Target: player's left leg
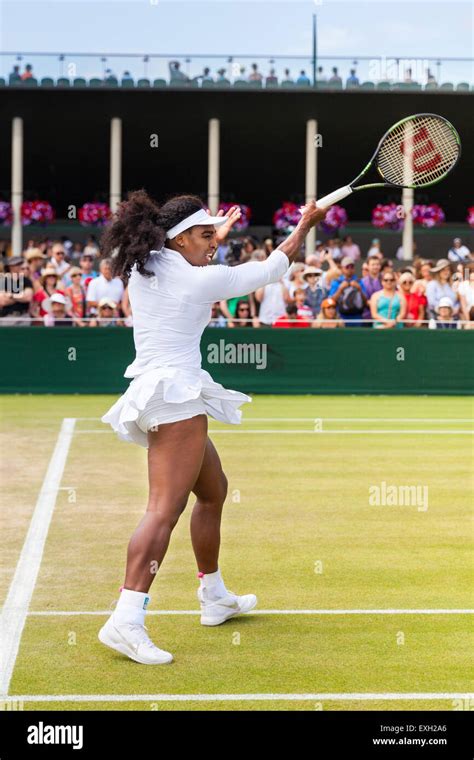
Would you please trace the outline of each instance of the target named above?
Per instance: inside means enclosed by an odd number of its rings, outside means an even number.
[[[197,497],[191,517],[191,538],[199,572],[200,584],[197,595],[201,605],[201,624],[211,626],[218,625],[230,618],[249,611],[255,607],[257,600],[254,594],[238,596],[226,590],[218,565],[220,542],[220,529],[223,505],[227,494],[227,479],[223,471],[219,456],[211,440],[208,438],[200,472],[192,491]]]

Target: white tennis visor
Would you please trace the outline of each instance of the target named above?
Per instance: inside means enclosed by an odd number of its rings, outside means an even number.
[[[228,219],[224,216],[210,216],[205,209],[201,209],[184,219],[176,225],[167,231],[166,236],[167,238],[172,239],[182,232],[196,225],[213,225],[218,226],[224,224]]]

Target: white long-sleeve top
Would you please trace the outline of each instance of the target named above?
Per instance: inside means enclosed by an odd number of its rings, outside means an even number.
[[[133,315],[133,326],[136,357],[125,373],[125,377],[135,377],[150,369],[167,366],[199,369],[201,365],[200,341],[203,332],[211,317],[211,306],[216,301],[246,295],[281,278],[289,268],[289,260],[286,254],[276,248],[264,262],[252,261],[232,267],[221,265],[193,266],[178,252],[165,247],[158,251],[151,251],[145,267],[154,276],[148,277],[139,274],[134,266],[129,281],[129,297]]]

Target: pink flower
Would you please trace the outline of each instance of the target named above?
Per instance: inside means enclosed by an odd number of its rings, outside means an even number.
[[[344,208],[338,205],[332,205],[329,209],[324,220],[321,223],[321,227],[325,232],[330,233],[346,225],[348,220],[347,214]]]
[[[90,225],[105,226],[110,219],[112,215],[110,207],[105,203],[85,203],[78,211],[78,216],[80,223],[84,226]]]
[[[289,201],[285,201],[280,208],[276,210],[273,216],[273,223],[276,229],[283,230],[291,229],[297,225],[301,217],[301,213],[297,205]]]
[[[243,204],[229,203],[219,203],[219,210],[223,211],[225,216],[232,207],[238,205],[241,211],[241,216],[239,220],[234,225],[234,230],[239,231],[246,229],[249,225],[250,219],[252,215],[251,210],[249,206]]]

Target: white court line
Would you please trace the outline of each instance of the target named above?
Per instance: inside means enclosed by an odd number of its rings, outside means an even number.
[[[2,664],[0,676],[0,695],[7,694],[17,655],[28,610],[36,583],[42,559],[45,544],[55,504],[75,426],[75,418],[64,418],[50,462],[40,491],[29,527],[8,593],[0,615],[0,651],[2,655]]]
[[[364,701],[439,700],[470,699],[474,698],[474,693],[453,692],[403,693],[363,693],[255,693],[231,694],[108,694],[33,695],[17,695],[4,698],[5,702],[17,701],[30,702],[183,702],[217,702],[240,701]]]
[[[454,614],[459,615],[474,614],[474,609],[453,609],[448,608],[444,609],[304,609],[282,610],[275,609],[261,610],[252,610],[251,615],[374,615],[447,615]],[[59,616],[107,616],[112,613],[112,609],[99,611],[64,611],[52,610],[28,612],[28,616],[40,617]],[[149,610],[146,615],[201,615],[200,610]]]
[[[405,418],[398,417],[396,418],[377,418],[379,417],[365,418],[360,417],[356,418],[332,417],[319,416],[315,414],[314,416],[307,418],[292,418],[280,417],[276,418],[266,417],[262,418],[256,417],[247,417],[242,420],[243,423],[247,422],[262,421],[262,422],[269,421],[285,422],[296,421],[307,421],[314,422],[315,419],[326,421],[357,422],[436,422],[440,423],[449,422],[474,422],[473,418]],[[95,417],[76,417],[76,421],[101,421],[101,418]]]
[[[351,435],[370,434],[379,435],[388,434],[392,435],[395,434],[408,435],[412,434],[447,435],[474,435],[474,431],[460,430],[411,430],[407,429],[385,430],[351,430],[347,429],[337,430],[278,429],[272,430],[259,429],[255,430],[237,430],[217,429],[209,428],[209,434],[244,434],[242,435],[261,434],[279,435],[286,434],[307,434],[315,436],[338,434]],[[115,430],[102,430],[88,429],[86,430],[77,430],[75,435],[86,434],[115,434]]]

